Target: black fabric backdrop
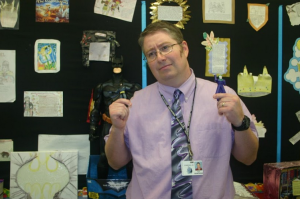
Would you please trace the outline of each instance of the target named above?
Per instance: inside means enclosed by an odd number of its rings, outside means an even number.
[[[130,81],[142,84],[141,53],[137,41],[141,28],[141,1],[137,1],[132,23],[93,13],[95,0],[76,1],[70,0],[70,23],[66,24],[48,23],[35,23],[35,0],[21,0],[20,5],[20,13],[19,30],[12,30],[4,29],[0,30],[0,50],[16,50],[16,101],[12,103],[0,103],[1,116],[0,129],[0,139],[14,139],[14,151],[38,151],[38,134],[87,134],[89,130],[89,125],[86,121],[87,111],[91,92],[94,86],[111,78],[112,71],[111,63],[103,62],[91,62],[90,68],[84,68],[81,63],[81,47],[80,43],[83,30],[107,30],[116,31],[117,39],[121,45],[116,51],[124,56],[124,77]],[[293,55],[292,45],[299,36],[299,26],[291,26],[285,7],[296,2],[291,0],[278,0],[274,1],[260,0],[236,1],[235,24],[204,24],[202,18],[202,1],[190,0],[188,2],[191,19],[182,31],[190,48],[189,59],[190,65],[194,70],[196,76],[214,81],[212,77],[205,77],[205,50],[201,43],[203,39],[202,32],[214,31],[216,37],[231,39],[231,71],[230,78],[225,78],[228,86],[237,89],[237,74],[243,71],[244,64],[255,75],[261,74],[264,65],[273,79],[272,94],[263,97],[251,98],[241,97],[251,112],[256,115],[258,121],[262,121],[267,129],[266,137],[259,140],[260,146],[256,162],[250,166],[246,166],[232,159],[230,163],[233,171],[234,181],[243,182],[263,182],[263,163],[276,162],[277,130],[277,78],[278,20],[278,6],[283,4],[283,74],[287,70],[290,59]],[[283,80],[282,91],[282,140],[281,161],[288,161],[299,160],[299,143],[293,145],[287,140],[300,130],[300,124],[294,113],[300,110],[299,93],[293,89],[292,85]],[[23,91],[63,91],[63,117],[53,118],[23,117]],[[34,44],[37,39],[57,39],[61,41],[61,71],[54,74],[39,74],[34,71]],[[247,23],[247,3],[269,3],[269,20],[265,26],[257,32]],[[0,178],[5,180],[4,187],[9,188],[10,162],[0,162]],[[91,145],[91,154],[99,154],[99,141],[93,141]],[[85,175],[79,175],[78,184],[79,189],[86,185]],[[151,23],[149,10],[151,0],[146,0],[147,24]],[[152,84],[155,80],[150,71],[147,70],[148,84]]]

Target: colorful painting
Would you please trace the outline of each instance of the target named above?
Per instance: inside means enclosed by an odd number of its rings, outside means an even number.
[[[36,0],[36,22],[44,22],[69,23],[69,0]]]
[[[43,199],[73,198],[77,198],[77,191],[78,175],[77,171],[78,165],[78,151],[56,151],[54,152],[11,152],[10,185],[10,198],[17,199],[25,198],[36,199]]]
[[[132,20],[136,4],[136,0],[96,0],[95,3],[94,9],[94,13],[95,13],[107,16],[130,22],[132,22]]]
[[[39,73],[55,73],[60,71],[60,41],[52,39],[40,39],[35,42],[35,71]]]

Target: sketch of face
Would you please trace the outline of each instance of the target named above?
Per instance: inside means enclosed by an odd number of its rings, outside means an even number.
[[[2,65],[2,70],[3,72],[7,72],[9,69],[9,62],[8,61],[4,61]]]
[[[27,104],[30,100],[30,98],[29,97],[25,97],[25,99],[24,99]]]

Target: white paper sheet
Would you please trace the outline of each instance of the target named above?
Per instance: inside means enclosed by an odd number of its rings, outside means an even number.
[[[15,82],[16,74],[16,51],[14,50],[0,50],[0,102],[14,102],[16,99],[16,86]]]
[[[118,0],[114,1],[108,0],[96,0],[95,3],[94,9],[94,13],[104,15],[126,21],[131,22],[132,22],[132,20],[136,4],[136,0],[121,0],[123,1]]]
[[[110,42],[92,42],[90,43],[89,52],[89,60],[92,61],[104,61],[109,62],[110,52]]]
[[[78,151],[45,151],[41,152],[30,151],[26,152],[11,152],[10,177],[10,199],[19,199],[23,198],[38,199],[63,198],[65,199],[78,198]]]
[[[63,117],[63,92],[61,91],[24,91],[24,117]]]
[[[232,0],[205,0],[205,20],[215,20],[228,21],[232,21]]]
[[[181,21],[183,17],[183,10],[181,6],[158,6],[158,20],[173,21]]]
[[[89,157],[90,155],[90,145],[89,136],[88,134],[78,135],[53,135],[39,134],[38,139],[38,151],[69,151],[78,150],[79,153],[78,158],[78,174],[85,174],[87,173]]]
[[[10,158],[10,153],[13,152],[13,141],[10,139],[0,139],[0,161],[10,161],[11,157]]]

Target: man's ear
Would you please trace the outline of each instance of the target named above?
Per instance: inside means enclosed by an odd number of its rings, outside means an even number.
[[[187,56],[185,57],[188,57],[189,51],[188,45],[186,41],[183,41],[182,44],[183,53]]]

